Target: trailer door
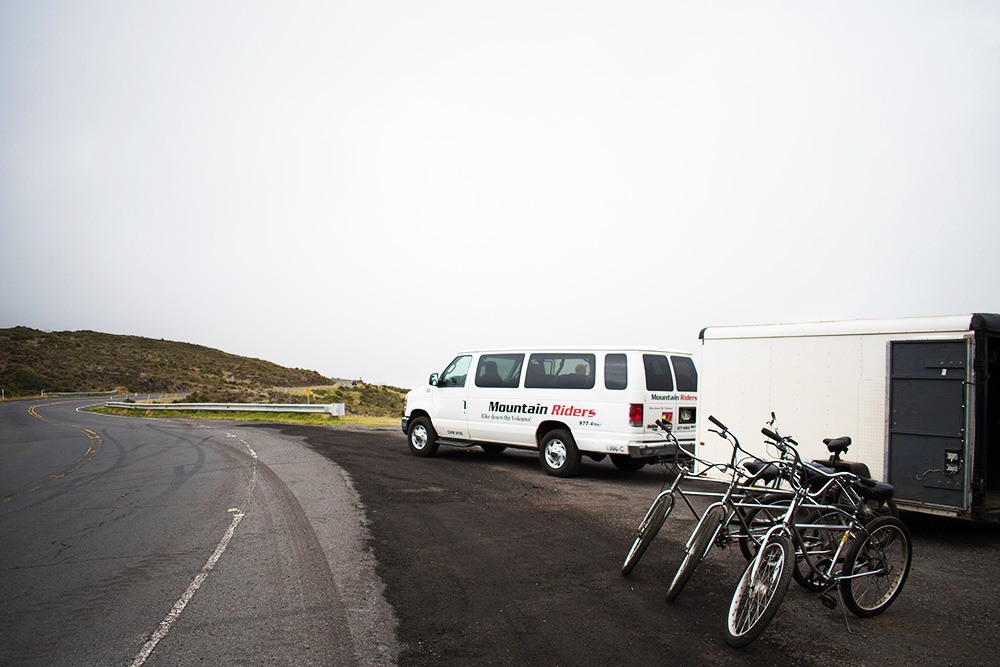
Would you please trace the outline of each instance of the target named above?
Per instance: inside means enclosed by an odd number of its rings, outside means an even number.
[[[894,485],[898,500],[958,509],[968,509],[965,462],[970,460],[966,446],[966,397],[969,368],[968,343],[965,339],[950,341],[896,341],[890,343],[890,382],[889,481]]]

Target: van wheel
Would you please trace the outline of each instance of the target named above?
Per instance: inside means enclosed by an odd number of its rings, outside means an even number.
[[[581,462],[581,455],[571,434],[564,430],[553,430],[546,434],[542,440],[539,452],[540,461],[544,470],[551,475],[559,477],[569,477],[575,474]]]
[[[507,449],[507,446],[503,445],[484,444],[480,444],[480,446],[487,455],[495,455],[500,453]]]
[[[411,422],[407,436],[409,448],[413,454],[423,457],[429,457],[434,455],[438,448],[437,435],[430,422],[426,417],[418,417]]]
[[[627,455],[612,454],[610,457],[613,464],[617,469],[629,472],[633,472],[638,470],[645,466],[646,461],[642,459],[633,458]]]

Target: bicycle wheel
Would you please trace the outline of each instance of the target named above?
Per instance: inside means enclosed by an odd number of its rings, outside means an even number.
[[[666,595],[666,601],[673,601],[683,589],[700,562],[706,555],[712,543],[726,519],[724,508],[720,505],[713,505],[705,513],[695,528],[689,542],[689,546],[670,586]]]
[[[739,544],[741,552],[747,561],[751,561],[755,556],[759,545],[767,531],[777,523],[782,521],[787,510],[790,499],[787,494],[769,494],[761,498],[759,507],[753,507],[747,510],[744,517],[746,531],[740,531]]]
[[[762,545],[757,556],[748,565],[736,589],[730,606],[725,632],[727,643],[734,647],[743,647],[756,640],[764,631],[777,612],[790,584],[794,555],[791,541],[785,535],[775,535]]]
[[[622,576],[628,576],[640,559],[651,542],[655,538],[673,507],[675,500],[673,494],[660,494],[654,500],[639,526],[637,530],[637,534],[624,562],[621,572]]]
[[[872,520],[865,528],[865,534],[850,545],[845,556],[844,577],[842,592],[845,605],[854,614],[860,617],[870,617],[881,613],[892,604],[901,591],[908,575],[912,557],[912,545],[908,528],[898,519],[889,515]]]

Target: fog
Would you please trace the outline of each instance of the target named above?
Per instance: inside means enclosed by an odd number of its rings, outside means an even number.
[[[1000,4],[993,2],[534,2],[445,2],[0,3],[0,325],[57,330],[88,329],[197,343],[333,376],[413,387],[461,350],[525,344],[636,344],[697,351],[699,330],[708,325],[998,312],[1000,223]]]

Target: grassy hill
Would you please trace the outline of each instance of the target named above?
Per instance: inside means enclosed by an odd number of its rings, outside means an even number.
[[[139,393],[187,393],[186,402],[344,403],[347,415],[354,418],[387,420],[395,424],[403,409],[405,389],[367,384],[353,386],[343,380],[325,377],[312,370],[286,368],[270,362],[231,354],[194,344],[85,331],[65,332],[44,332],[25,327],[0,329],[0,385],[8,398],[63,392],[105,392],[120,388]]]
[[[193,392],[211,397],[236,397],[248,395],[253,399],[273,387],[332,385],[338,382],[311,370],[286,368],[267,361],[234,355],[199,345],[131,336],[115,335],[90,331],[44,332],[25,327],[0,329],[0,384],[8,396],[36,395],[42,391],[57,392],[109,391],[122,386],[133,392]]]

